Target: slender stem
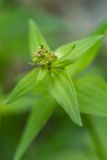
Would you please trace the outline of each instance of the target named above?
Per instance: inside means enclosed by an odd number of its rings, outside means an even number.
[[[99,158],[99,160],[107,160],[107,154],[104,147],[103,146],[103,145],[97,132],[91,119],[88,115],[84,115],[83,119],[84,117],[84,124],[87,129],[88,132],[90,136],[94,146],[96,152]]]

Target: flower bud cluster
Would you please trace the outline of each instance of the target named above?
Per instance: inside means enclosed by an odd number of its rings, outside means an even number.
[[[42,46],[40,46],[40,48],[39,46],[35,52],[34,51],[33,59],[33,63],[37,64],[41,66],[49,67],[49,69],[51,65],[53,61],[54,61],[58,58],[57,57],[54,53],[54,52],[47,49]]]

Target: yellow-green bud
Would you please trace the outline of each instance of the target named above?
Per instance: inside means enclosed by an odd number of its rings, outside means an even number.
[[[33,58],[33,63],[37,64],[41,66],[44,66],[50,68],[51,65],[53,61],[54,61],[58,58],[57,57],[54,53],[54,52],[47,49],[42,46],[38,47],[37,49],[34,53]]]

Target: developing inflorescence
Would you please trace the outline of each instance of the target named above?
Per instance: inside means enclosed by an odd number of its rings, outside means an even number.
[[[54,61],[58,58],[57,57],[54,53],[55,52],[48,50],[50,49],[47,49],[42,46],[40,46],[40,48],[39,46],[35,52],[34,51],[33,59],[33,63],[38,64],[36,65],[44,66],[50,68],[51,65],[53,61]]]

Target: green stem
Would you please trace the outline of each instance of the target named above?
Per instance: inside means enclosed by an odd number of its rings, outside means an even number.
[[[105,148],[104,148],[99,136],[97,132],[91,119],[88,115],[85,116],[84,114],[84,121],[85,127],[86,127],[89,134],[93,143],[97,156],[98,154],[99,160],[107,160],[107,154]]]

